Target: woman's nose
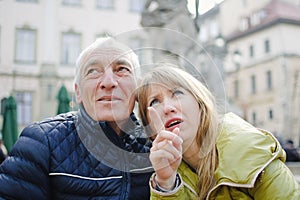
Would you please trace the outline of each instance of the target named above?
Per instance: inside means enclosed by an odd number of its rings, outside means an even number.
[[[164,108],[164,112],[166,115],[172,113],[176,113],[176,108],[174,104],[175,103],[170,102],[172,101],[167,101],[166,103],[165,101]]]

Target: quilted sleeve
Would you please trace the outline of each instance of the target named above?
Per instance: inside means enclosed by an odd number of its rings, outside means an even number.
[[[255,186],[251,191],[254,199],[280,199],[299,200],[300,196],[300,186],[295,179],[294,175],[292,173],[288,168],[281,160],[275,160],[266,167],[260,178],[256,181]]]
[[[33,124],[24,129],[9,155],[9,156],[0,166],[0,197],[7,199],[50,199],[48,172],[49,174],[49,154],[48,141],[46,135],[42,129],[39,124]]]

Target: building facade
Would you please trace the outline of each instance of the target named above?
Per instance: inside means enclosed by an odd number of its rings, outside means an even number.
[[[298,145],[300,137],[300,90],[299,86],[300,82],[299,78],[300,62],[300,43],[298,36],[300,33],[300,12],[299,1],[293,0],[276,0],[250,1],[226,0],[202,16],[202,23],[205,27],[202,34],[200,30],[200,40],[206,43],[213,41],[216,42],[220,35],[225,41],[224,46],[226,53],[223,64],[224,69],[226,72],[224,79],[228,103],[238,109],[241,116],[258,127],[271,131],[281,140],[291,139]]]
[[[198,18],[198,25],[200,29],[197,40],[203,47],[205,53],[211,56],[203,56],[203,52],[199,52],[198,65],[202,70],[211,90],[215,92],[225,111],[233,111],[258,127],[272,131],[281,139],[293,139],[297,145],[300,137],[300,50],[299,35],[300,31],[299,0],[263,0],[259,1],[243,0],[225,0]],[[71,104],[76,109],[74,95],[73,81],[75,70],[75,62],[79,52],[100,36],[107,35],[119,36],[133,48],[142,46],[141,43],[147,43],[148,38],[141,29],[141,13],[144,6],[145,0],[91,0],[87,1],[79,0],[0,0],[0,100],[12,95],[17,99],[19,130],[30,123],[56,114],[57,102],[56,96],[61,85],[65,85],[69,92],[72,99]],[[142,62],[146,65],[149,55],[137,51]]]
[[[65,85],[69,92],[72,99],[71,105],[75,105],[74,95],[73,80],[75,72],[75,61],[81,51],[98,37],[105,35],[116,35],[121,34],[126,35],[126,32],[133,31],[133,34],[128,34],[132,38],[126,38],[133,46],[139,39],[133,30],[140,28],[140,14],[144,6],[144,0],[90,0],[86,1],[80,0],[8,0],[6,1],[0,1],[0,99],[5,100],[9,95],[13,95],[16,99],[17,103],[17,107],[19,130],[30,123],[56,114],[58,102],[56,98],[57,93],[61,85]]]

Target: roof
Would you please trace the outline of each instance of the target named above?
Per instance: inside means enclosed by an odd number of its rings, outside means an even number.
[[[254,13],[259,13],[260,11],[260,16],[259,23],[258,23],[254,25],[250,23],[248,28],[242,31],[243,30],[236,30],[226,38],[227,41],[231,41],[261,30],[278,23],[287,23],[300,25],[300,7],[298,7],[293,4],[280,0],[272,0],[272,1],[260,10]],[[248,16],[248,19],[250,19],[250,16]]]

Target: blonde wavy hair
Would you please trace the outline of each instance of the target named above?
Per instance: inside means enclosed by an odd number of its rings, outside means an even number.
[[[198,147],[200,148],[199,155],[198,168],[196,169],[198,176],[198,188],[200,192],[197,199],[205,199],[209,191],[215,184],[214,172],[215,172],[217,165],[217,160],[216,140],[218,133],[218,117],[215,99],[210,91],[201,82],[185,71],[173,66],[165,65],[164,66],[156,67],[150,72],[146,74],[142,80],[137,92],[139,115],[142,121],[143,125],[147,127],[149,124],[147,109],[147,98],[151,89],[151,85],[158,83],[170,88],[176,86],[181,87],[190,92],[198,103],[200,110],[200,121],[196,138]]]

